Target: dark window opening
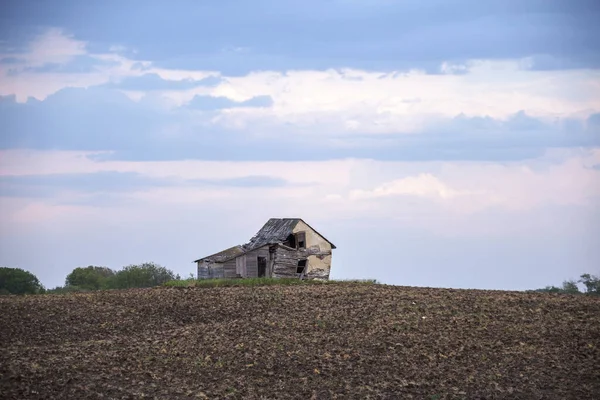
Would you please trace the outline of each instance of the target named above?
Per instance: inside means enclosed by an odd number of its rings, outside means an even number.
[[[300,232],[296,234],[296,238],[298,245],[297,249],[305,249],[306,247],[305,234],[304,232]]]
[[[298,274],[302,274],[304,271],[306,266],[307,260],[299,260],[297,264],[297,269],[296,273]]]
[[[285,244],[290,247],[295,248],[296,248],[296,239],[295,235],[291,234],[287,237]]]

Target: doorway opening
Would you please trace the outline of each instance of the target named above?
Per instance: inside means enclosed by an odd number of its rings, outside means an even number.
[[[257,257],[258,271],[258,277],[265,277],[266,273],[266,265],[267,267],[266,257]]]

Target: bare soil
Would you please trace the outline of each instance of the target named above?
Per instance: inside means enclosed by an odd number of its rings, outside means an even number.
[[[288,398],[309,399],[585,399],[600,398],[600,298],[536,293],[415,288],[360,284],[213,288],[163,288],[99,292],[87,294],[0,297],[0,397],[4,399],[135,399],[144,397],[163,399],[284,399]]]

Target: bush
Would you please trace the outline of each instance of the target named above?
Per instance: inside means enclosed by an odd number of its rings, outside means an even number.
[[[170,270],[157,264],[151,263],[144,263],[140,265],[130,265],[117,272],[113,278],[111,278],[110,283],[111,288],[135,288],[152,287],[162,285],[167,282],[176,279],[176,275]]]
[[[586,273],[580,276],[580,280],[578,282],[582,283],[586,288],[586,294],[595,295],[600,295],[600,277]]]
[[[66,278],[65,283],[65,287],[76,287],[81,289],[96,290],[109,288],[110,284],[110,279],[114,277],[115,273],[111,268],[95,266],[89,266],[85,268],[79,267],[74,269]]]
[[[36,276],[30,272],[17,268],[12,268],[0,267],[0,290],[6,294],[15,294],[19,295],[26,294],[36,294],[44,292],[44,288],[41,284]]]
[[[557,293],[574,294],[582,294],[582,293],[579,289],[577,283],[581,283],[585,286],[586,290],[583,294],[590,295],[600,295],[600,278],[594,275],[586,273],[581,275],[579,280],[577,281],[572,280],[564,281],[562,287],[550,286],[540,289],[534,290],[537,292]]]

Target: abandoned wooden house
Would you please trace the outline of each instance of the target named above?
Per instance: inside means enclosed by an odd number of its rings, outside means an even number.
[[[198,270],[198,279],[227,278],[242,278],[263,277],[329,280],[332,252],[337,247],[300,218],[272,218],[245,244],[232,247],[215,254],[195,260]]]

